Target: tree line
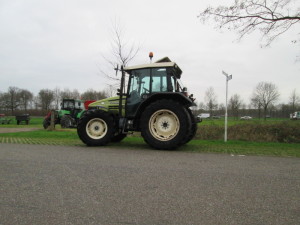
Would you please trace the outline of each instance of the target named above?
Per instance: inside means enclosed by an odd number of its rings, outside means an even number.
[[[52,89],[41,89],[36,96],[27,89],[19,89],[21,88],[10,86],[6,92],[0,92],[0,113],[3,113],[11,115],[21,112],[25,113],[30,111],[34,111],[34,114],[39,114],[44,113],[52,109],[59,109],[62,99],[72,99],[93,100],[97,100],[102,99],[108,97],[109,93],[102,91],[97,91],[90,89],[82,93],[75,89],[73,90],[66,89],[62,90],[58,88]]]
[[[228,105],[227,107],[229,116],[237,118],[241,116],[250,116],[258,118],[263,118],[265,119],[269,117],[285,118],[289,117],[290,113],[300,110],[300,97],[297,93],[295,88],[291,93],[289,99],[288,103],[278,103],[280,95],[278,88],[275,84],[268,82],[259,82],[255,88],[250,98],[250,104],[244,103],[241,97],[238,93],[233,94],[228,100]],[[196,110],[196,114],[205,112],[210,114],[211,118],[213,116],[224,115],[225,109],[225,104],[218,104],[217,100],[217,96],[215,92],[213,87],[209,87],[205,92],[204,101],[199,103]]]
[[[59,109],[62,99],[100,100],[113,95],[110,91],[97,91],[90,89],[82,93],[75,89],[73,90],[66,89],[62,90],[58,88],[52,89],[41,89],[36,96],[28,90],[15,87],[9,87],[7,92],[0,93],[0,113],[3,113],[11,115],[21,112],[30,112],[36,115],[42,115],[52,109]],[[250,104],[246,104],[237,92],[228,98],[228,115],[236,118],[246,115],[259,118],[276,117],[280,117],[284,118],[288,117],[290,113],[300,110],[300,98],[295,89],[291,92],[288,103],[277,103],[280,96],[278,88],[275,84],[267,82],[259,82],[255,88],[250,98]],[[225,103],[218,104],[216,94],[213,87],[208,87],[205,93],[204,102],[197,103],[197,108],[194,109],[194,113],[197,114],[205,112],[210,114],[211,116],[215,115],[220,116],[224,115],[225,109]]]

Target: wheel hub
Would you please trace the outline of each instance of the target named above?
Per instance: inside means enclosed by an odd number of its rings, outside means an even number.
[[[161,126],[162,126],[163,129],[167,129],[169,126],[168,122],[166,121],[164,121]]]

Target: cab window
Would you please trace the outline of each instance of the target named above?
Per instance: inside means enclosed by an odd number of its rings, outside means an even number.
[[[152,92],[173,92],[174,90],[174,83],[172,77],[171,79],[172,75],[168,69],[166,68],[154,68],[156,69],[152,69]]]
[[[149,93],[150,87],[150,70],[148,69],[140,69],[142,70],[137,70],[133,71],[130,77],[131,80],[129,92],[129,95],[136,95],[140,96],[145,93]]]

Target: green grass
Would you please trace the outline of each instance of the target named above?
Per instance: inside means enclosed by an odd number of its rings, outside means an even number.
[[[294,144],[271,142],[261,142],[239,141],[233,141],[229,140],[226,144],[221,140],[217,141],[211,140],[193,140],[181,147],[177,151],[195,152],[202,153],[223,153],[237,155],[266,155],[271,156],[294,157],[300,157],[300,143],[292,143]],[[85,146],[78,137],[76,129],[60,129],[60,126],[56,126],[56,130],[52,131],[47,131],[42,128],[42,124],[43,118],[32,118],[29,125],[16,125],[16,123],[7,125],[0,125],[0,127],[9,127],[13,128],[20,127],[30,127],[41,128],[38,130],[27,132],[5,133],[0,133],[0,143],[36,144],[55,145],[81,146]],[[121,149],[125,148],[140,149],[146,149],[151,150],[151,147],[148,146],[138,134],[134,135],[130,135],[120,143],[111,143],[107,146],[110,148],[117,148]],[[230,120],[231,124],[240,123],[259,123],[259,121],[236,121]],[[211,122],[218,123],[222,127],[220,120],[214,120],[212,121],[204,121],[203,124]]]
[[[41,129],[43,130],[38,130],[27,132],[5,133],[0,133],[0,143],[8,143],[29,144],[35,144],[56,145],[83,145],[83,144],[78,137],[78,136],[75,129],[71,130],[69,129],[62,131],[61,130],[49,131],[45,130]]]
[[[6,137],[31,138],[49,138],[68,139],[78,139],[77,132],[76,134],[76,129],[69,129],[61,130],[61,129],[53,131],[50,131],[42,129],[40,130],[38,130],[26,132],[5,133],[0,134],[1,137]]]
[[[1,127],[8,128],[28,128],[26,127],[33,128],[43,128],[43,122],[44,118],[42,117],[31,117],[31,118],[28,125],[26,125],[24,121],[19,125],[17,125],[17,120],[16,122],[15,117],[7,117],[11,119],[11,120],[10,124],[0,124],[0,129]]]
[[[228,126],[231,126],[239,124],[276,124],[285,121],[290,121],[289,119],[279,118],[269,118],[266,120],[256,118],[251,120],[242,120],[231,117],[229,117],[228,120]],[[223,118],[219,118],[221,119],[203,119],[203,121],[199,124],[204,125],[213,125],[225,127],[225,119]]]

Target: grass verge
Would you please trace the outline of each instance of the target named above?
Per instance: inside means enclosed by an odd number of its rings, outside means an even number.
[[[300,144],[275,143],[265,142],[259,142],[237,141],[228,141],[226,144],[224,141],[202,140],[192,140],[187,144],[181,147],[176,151],[182,151],[204,153],[223,153],[237,155],[257,155],[289,157],[300,157]],[[142,148],[145,149],[152,149],[139,137],[127,137],[123,142],[110,145],[116,147],[130,147],[138,149]]]
[[[179,148],[177,151],[195,152],[204,153],[223,153],[237,155],[262,155],[288,157],[300,157],[300,143],[294,143],[291,144],[287,143],[261,142],[237,141],[229,141],[225,144],[223,141],[203,140],[192,140],[187,144]],[[34,144],[49,145],[83,146],[85,146],[78,137],[75,129],[48,131],[40,129],[42,130],[38,130],[29,132],[3,133],[0,134],[0,143]],[[129,136],[119,143],[110,143],[107,147],[123,149],[121,148],[146,149],[152,150],[143,140],[141,137]]]

